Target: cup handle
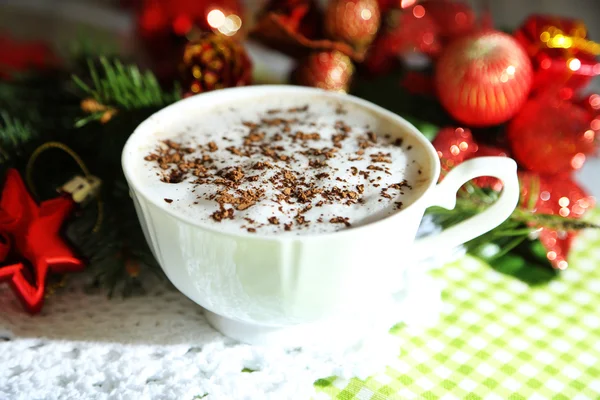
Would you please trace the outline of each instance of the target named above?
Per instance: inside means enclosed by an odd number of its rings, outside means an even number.
[[[520,192],[516,162],[510,158],[502,157],[478,157],[464,162],[451,170],[446,176],[441,183],[436,186],[429,195],[429,206],[440,206],[449,210],[454,209],[456,202],[456,194],[462,185],[472,179],[483,176],[489,176],[499,178],[503,183],[503,190],[498,200],[484,211],[439,233],[415,240],[416,252],[413,254],[428,256],[435,252],[456,247],[485,233],[498,226],[510,216],[518,203]]]

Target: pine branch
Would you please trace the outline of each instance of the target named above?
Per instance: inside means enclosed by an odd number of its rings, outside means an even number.
[[[585,221],[562,217],[558,215],[544,214],[536,214],[530,211],[518,209],[516,209],[511,216],[512,219],[536,228],[547,228],[560,231],[573,231],[585,229],[600,229],[600,225]]]
[[[496,228],[476,238],[465,244],[467,251],[483,258],[490,264],[506,256],[514,249],[524,244],[527,240],[532,238],[535,231],[541,228],[545,228],[560,231],[576,231],[584,229],[600,229],[600,225],[580,220],[549,214],[538,214],[532,211],[538,197],[539,185],[534,184],[525,208],[520,206],[515,209],[509,218]],[[455,208],[451,210],[435,207],[428,209],[427,213],[433,216],[435,222],[445,229],[469,218],[483,211],[498,199],[499,193],[491,190],[479,188],[470,181],[459,191]],[[489,249],[495,247],[495,253],[491,255]],[[522,198],[520,204],[525,204]]]
[[[12,118],[6,111],[0,111],[0,164],[4,164],[18,156],[22,155],[24,146],[29,142],[37,137],[30,125],[18,119]]]
[[[180,99],[180,88],[176,86],[170,91],[163,90],[154,74],[149,71],[141,72],[137,66],[124,64],[118,60],[109,61],[106,57],[99,57],[99,67],[92,60],[88,60],[89,79],[83,79],[76,75],[72,76],[73,81],[83,93],[86,101],[95,106],[86,110],[90,115],[77,121],[77,126],[82,126],[93,120],[101,120],[108,113],[114,114],[120,111],[129,111],[147,108],[161,108]]]

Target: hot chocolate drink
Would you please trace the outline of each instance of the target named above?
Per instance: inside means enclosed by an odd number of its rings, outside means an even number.
[[[332,100],[297,96],[293,98],[264,98],[250,104],[242,103],[208,109],[200,115],[191,115],[176,129],[169,129],[151,136],[140,153],[138,170],[144,183],[156,198],[187,220],[202,223],[224,231],[268,235],[294,235],[327,233],[358,226],[384,218],[406,207],[423,193],[431,172],[418,161],[426,159],[419,154],[420,148],[409,135],[404,136],[398,127],[358,105],[341,105]]]

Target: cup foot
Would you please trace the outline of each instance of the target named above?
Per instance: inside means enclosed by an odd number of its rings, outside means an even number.
[[[339,321],[329,321],[281,327],[254,324],[233,320],[205,310],[205,315],[210,325],[224,335],[244,343],[255,345],[265,345],[283,347],[299,347],[313,345],[322,345],[330,343],[337,345],[349,345],[358,341],[365,335],[367,329],[360,329],[361,325],[353,321],[352,327]]]

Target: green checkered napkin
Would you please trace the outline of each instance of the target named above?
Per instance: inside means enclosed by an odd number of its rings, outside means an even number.
[[[348,381],[334,378],[322,379],[316,382],[317,394],[316,399],[351,399],[370,400],[423,398],[435,399],[600,399],[600,231],[588,230],[581,234],[570,256],[570,267],[548,285],[530,287],[514,278],[500,274],[480,261],[469,256],[433,272],[437,280],[446,283],[443,293],[444,305],[441,320],[434,328],[417,330],[400,324],[390,331],[401,338],[401,355],[384,373],[364,381],[353,379]],[[600,211],[596,211],[594,220],[600,220]]]

